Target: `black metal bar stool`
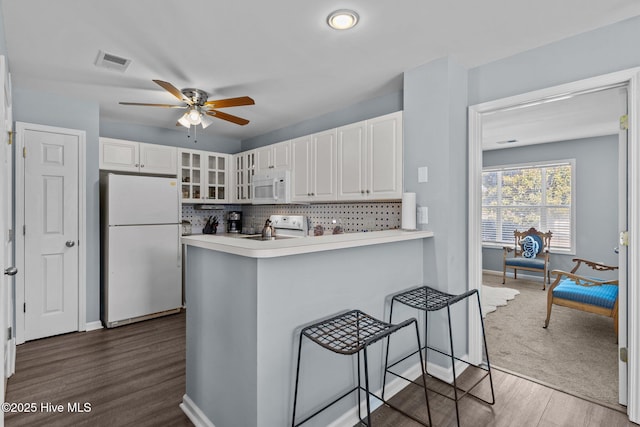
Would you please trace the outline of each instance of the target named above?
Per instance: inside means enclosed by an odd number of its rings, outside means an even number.
[[[389,321],[392,321],[394,303],[397,302],[413,308],[425,311],[425,344],[422,348],[426,350],[424,359],[426,363],[428,350],[432,350],[451,358],[453,378],[453,385],[432,376],[432,378],[453,387],[454,396],[452,397],[430,388],[428,389],[447,398],[455,401],[457,425],[461,425],[458,407],[458,401],[468,395],[480,401],[491,405],[495,404],[495,397],[483,320],[479,292],[475,289],[458,295],[448,294],[426,286],[422,286],[397,294],[392,297],[389,317]],[[470,297],[476,295],[482,329],[486,367],[474,364],[455,356],[453,344],[453,336],[451,324],[451,306]],[[437,311],[444,308],[447,310],[450,352],[445,351],[429,346],[427,335],[428,312]],[[481,377],[465,390],[459,387],[457,383],[455,361],[460,361],[472,367],[485,371]],[[487,377],[489,378],[491,393],[491,401],[486,400],[470,392]],[[404,359],[402,359],[388,366],[391,367]],[[384,397],[384,378],[382,396]],[[426,364],[424,371],[428,374]],[[411,357],[410,353],[406,358]],[[387,356],[389,351],[387,347]]]
[[[428,424],[401,410],[370,391],[369,376],[368,347],[372,344],[411,324],[415,325],[417,344],[418,350],[412,354],[419,353],[423,379],[425,374],[418,326],[416,318],[410,318],[396,325],[378,320],[358,310],[351,310],[303,328],[300,333],[295,385],[292,421],[292,427],[301,425],[350,394],[357,390],[358,394],[358,417],[362,423],[371,426],[371,408],[368,396],[372,396],[406,416],[423,425],[432,425],[426,386],[423,384],[419,385],[424,389],[428,418]],[[297,423],[296,422],[296,415],[302,344],[303,337],[335,353],[346,355],[357,355],[357,385],[334,400]],[[362,418],[360,407],[361,397],[361,391],[365,392],[367,414],[366,423]],[[364,368],[364,388],[361,382],[360,365],[361,353],[363,358]],[[386,381],[386,365],[384,380]]]

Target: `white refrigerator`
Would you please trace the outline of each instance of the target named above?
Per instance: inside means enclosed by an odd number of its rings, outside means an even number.
[[[106,327],[113,327],[179,311],[182,304],[179,196],[177,178],[107,174],[103,202],[104,248],[102,321]]]

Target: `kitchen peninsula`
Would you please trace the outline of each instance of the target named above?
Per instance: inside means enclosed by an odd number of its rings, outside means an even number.
[[[424,246],[433,235],[431,231],[383,231],[264,241],[258,241],[221,235],[196,235],[181,238],[187,247],[185,288],[187,307],[186,393],[181,406],[196,425],[264,427],[290,425],[299,327],[344,310],[359,309],[381,319],[388,317],[387,296],[423,283]],[[300,417],[319,407],[336,393],[347,389],[353,378],[353,360],[304,343],[299,408]],[[351,397],[310,421],[307,425],[353,425],[355,397]],[[379,380],[382,350],[381,346],[369,355],[373,385]],[[399,336],[399,347],[404,343]]]

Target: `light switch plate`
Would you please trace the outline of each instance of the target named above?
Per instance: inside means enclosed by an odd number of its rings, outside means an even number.
[[[417,222],[420,224],[428,224],[428,207],[418,207],[417,212]]]
[[[424,183],[428,182],[428,167],[424,166],[425,167],[419,167],[418,170],[418,183]]]

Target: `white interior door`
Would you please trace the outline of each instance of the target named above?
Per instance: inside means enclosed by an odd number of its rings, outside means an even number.
[[[619,355],[621,350],[626,351],[628,344],[628,294],[627,290],[628,282],[628,246],[624,236],[628,236],[628,149],[628,133],[627,128],[628,118],[628,88],[619,88],[620,94],[620,109],[619,114],[621,121],[618,149],[619,155],[618,174],[618,228],[621,239],[617,248],[619,269],[618,274],[619,285],[618,306],[618,339]],[[618,357],[619,403],[623,405],[628,405],[628,377],[627,362]]]
[[[8,220],[7,215],[11,205],[11,178],[9,166],[11,162],[11,154],[10,147],[7,143],[6,133],[0,130],[2,147],[0,147],[0,165],[2,165],[2,173],[0,173],[0,262],[3,273],[0,283],[0,337],[4,337],[5,331],[7,331],[7,290],[11,287],[13,273],[11,256],[11,238],[9,234]],[[7,333],[6,339],[2,338],[2,363],[0,369],[3,375],[3,380],[7,379],[9,373],[6,361],[8,360],[9,346],[8,342],[10,338]],[[0,399],[4,402],[6,380],[0,386]],[[0,425],[4,425],[4,417],[0,417]]]
[[[79,190],[79,135],[51,129],[47,131],[24,128],[22,138],[24,146],[24,258],[25,262],[24,287],[25,339],[30,340],[78,330],[79,260]]]

